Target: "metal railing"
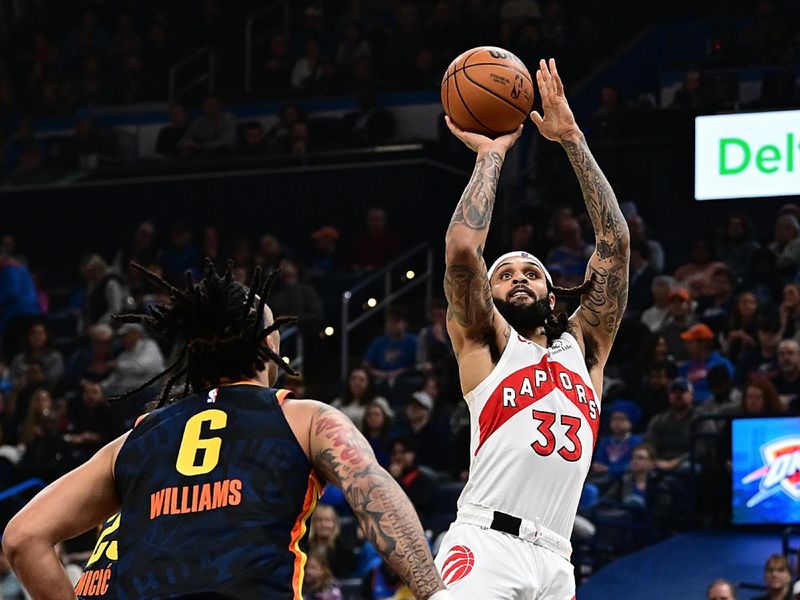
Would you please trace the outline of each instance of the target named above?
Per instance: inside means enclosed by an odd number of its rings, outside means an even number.
[[[170,68],[169,75],[169,99],[174,101],[187,92],[205,84],[205,92],[214,93],[216,88],[216,64],[217,60],[215,50],[209,46],[205,46],[196,50]],[[192,68],[202,67],[205,62],[205,68],[200,70],[199,74],[190,75],[191,79],[183,83],[179,83],[179,74],[187,72]]]
[[[245,92],[249,94],[252,90],[253,68],[253,58],[254,50],[269,40],[275,31],[274,22],[279,18],[282,25],[282,29],[288,45],[288,39],[290,12],[290,4],[288,0],[274,0],[265,7],[254,13],[247,19],[245,27],[245,61],[244,84]],[[266,21],[270,22],[274,25],[263,28],[258,32],[257,28]]]
[[[433,257],[431,249],[427,243],[423,243],[416,246],[375,273],[360,282],[352,288],[343,292],[342,297],[341,320],[341,363],[340,367],[342,379],[346,379],[349,359],[349,338],[351,331],[375,315],[384,310],[395,300],[407,294],[421,284],[425,282],[425,308],[427,312],[431,305]],[[383,278],[383,287],[384,297],[367,311],[352,320],[350,318],[350,307],[351,301],[356,293],[363,290]],[[406,281],[397,289],[393,291],[392,286],[392,275],[395,268],[425,254],[425,270],[421,273]]]

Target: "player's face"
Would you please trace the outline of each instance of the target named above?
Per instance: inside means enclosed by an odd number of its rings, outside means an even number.
[[[521,258],[510,260],[501,264],[495,272],[490,283],[495,304],[499,312],[514,329],[521,332],[532,331],[543,325],[552,312],[555,302],[555,296],[549,292],[543,270],[538,266]]]
[[[500,265],[493,274],[491,283],[493,297],[510,304],[518,306],[531,305],[537,300],[546,299],[550,300],[547,288],[547,282],[541,267],[522,258],[512,258]],[[554,303],[554,298],[550,304],[551,310]]]

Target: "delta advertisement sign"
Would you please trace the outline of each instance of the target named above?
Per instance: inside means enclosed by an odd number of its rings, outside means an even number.
[[[800,524],[800,418],[734,419],[732,427],[732,475],[733,483],[732,506],[733,522],[737,524]]]
[[[695,200],[768,197],[792,195],[800,195],[800,110],[697,117],[695,121]]]

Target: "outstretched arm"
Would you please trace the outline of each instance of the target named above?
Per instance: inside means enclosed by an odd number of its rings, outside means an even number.
[[[310,454],[315,468],[324,478],[342,489],[366,536],[390,566],[409,587],[416,598],[424,600],[445,588],[436,569],[421,525],[412,504],[395,480],[379,465],[369,444],[348,418],[337,410],[323,404],[314,415],[311,426]]]
[[[543,136],[550,140],[559,142],[563,146],[576,173],[595,233],[596,246],[587,266],[587,277],[593,277],[593,289],[583,295],[580,306],[572,320],[579,328],[582,337],[591,336],[597,351],[599,367],[604,365],[623,316],[628,297],[629,253],[630,238],[627,224],[620,210],[615,194],[590,151],[585,138],[578,127],[565,97],[563,84],[557,71],[554,58],[548,64],[542,59],[536,75],[545,117],[534,111],[530,116]]]
[[[446,116],[446,122],[452,133],[477,154],[475,167],[471,178],[456,207],[446,235],[444,290],[448,303],[447,327],[457,353],[466,340],[483,340],[486,326],[492,326],[495,314],[485,261],[483,255],[492,214],[500,172],[507,152],[521,134],[522,126],[512,133],[494,139],[461,130]]]

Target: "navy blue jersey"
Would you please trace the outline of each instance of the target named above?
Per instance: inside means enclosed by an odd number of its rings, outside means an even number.
[[[100,598],[115,598],[115,575],[119,549],[119,542],[120,512],[108,519],[103,525],[92,553],[86,563],[84,571],[75,587],[75,592],[78,600],[88,600]]]
[[[301,600],[307,533],[306,522],[315,506],[321,487],[310,463],[291,430],[280,405],[287,392],[244,383],[217,388],[202,395],[195,395],[146,415],[127,437],[115,461],[115,479],[122,501],[119,531],[119,555],[113,593],[119,599],[178,598],[265,598]]]

